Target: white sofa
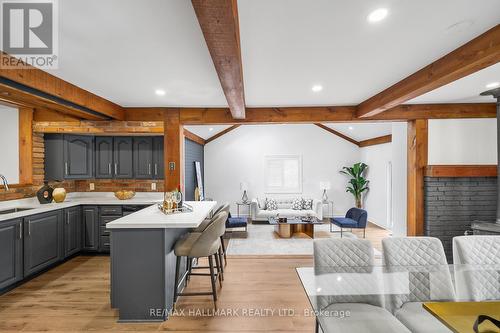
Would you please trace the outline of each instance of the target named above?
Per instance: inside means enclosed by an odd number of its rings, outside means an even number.
[[[279,213],[280,217],[310,216],[314,216],[321,220],[323,219],[323,210],[322,201],[313,199],[313,205],[312,210],[296,210],[292,209],[292,205],[294,198],[274,198],[278,205],[278,210],[268,210],[264,209],[263,210],[266,198],[264,197],[258,199],[256,198],[252,200],[251,205],[251,217],[253,221],[267,221],[269,217],[275,216]]]

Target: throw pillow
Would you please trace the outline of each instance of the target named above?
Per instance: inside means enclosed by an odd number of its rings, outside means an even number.
[[[257,198],[257,202],[259,207],[261,210],[265,210],[266,208],[266,199],[263,199]]]
[[[303,199],[302,204],[302,208],[305,210],[312,210],[313,208],[313,199]]]
[[[271,211],[279,209],[277,203],[275,199],[272,199],[266,198],[266,210],[270,210]]]
[[[302,200],[302,198],[295,198],[292,203],[292,207],[290,207],[294,210],[302,210],[303,205]]]

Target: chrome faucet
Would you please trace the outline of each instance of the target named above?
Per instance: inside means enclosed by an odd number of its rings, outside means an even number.
[[[0,179],[1,177],[5,190],[8,191],[9,189],[8,182],[5,176],[4,176],[0,174]]]

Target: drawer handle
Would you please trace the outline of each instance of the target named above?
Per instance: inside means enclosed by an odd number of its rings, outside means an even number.
[[[117,172],[117,163],[114,164],[114,170],[115,168],[114,172],[115,170],[115,175],[119,174]]]
[[[112,172],[111,171],[111,163],[109,163],[108,166],[108,173],[110,176]]]
[[[155,175],[158,175],[158,172],[157,163],[155,163]]]
[[[65,162],[65,174],[68,175],[68,164],[69,163]]]
[[[151,175],[151,165],[149,162],[148,167],[148,174]]]
[[[31,236],[31,222],[29,219],[28,224],[28,236]]]

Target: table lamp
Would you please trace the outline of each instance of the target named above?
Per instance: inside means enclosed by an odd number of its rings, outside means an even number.
[[[331,186],[330,182],[326,181],[324,182],[320,182],[320,189],[324,190],[323,191],[322,199],[323,203],[325,203],[329,200],[328,199],[327,191],[330,190]]]
[[[240,185],[240,189],[243,191],[242,200],[243,203],[247,203],[248,201],[247,191],[248,189],[248,184],[245,182],[241,182]]]

